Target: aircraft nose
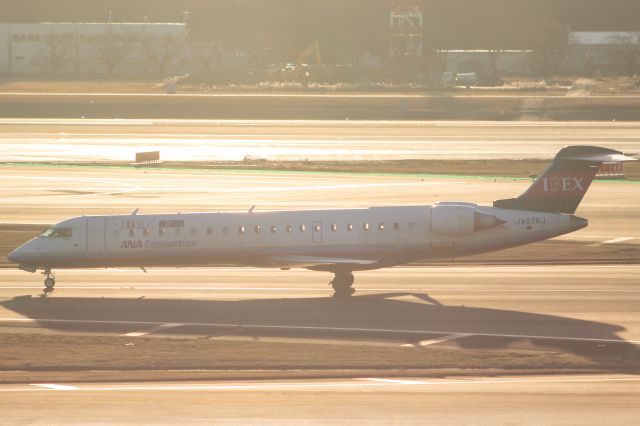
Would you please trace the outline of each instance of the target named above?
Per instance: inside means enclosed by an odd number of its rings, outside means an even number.
[[[14,250],[7,256],[7,259],[8,261],[17,263],[19,262],[21,257],[20,254],[20,248],[18,248]]]

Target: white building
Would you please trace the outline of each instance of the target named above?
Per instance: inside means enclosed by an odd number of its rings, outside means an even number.
[[[586,75],[603,74],[631,73],[640,71],[640,32],[622,32],[593,31],[589,32],[569,32],[568,51],[562,68],[565,73]]]
[[[485,79],[508,75],[526,75],[531,74],[530,57],[532,52],[529,50],[439,50],[437,52],[442,68],[442,72],[463,73],[474,72]]]
[[[0,73],[17,74],[115,74],[119,75],[172,74],[189,71],[191,61],[187,40],[187,31],[186,24],[180,23],[57,23],[11,24],[0,24]]]

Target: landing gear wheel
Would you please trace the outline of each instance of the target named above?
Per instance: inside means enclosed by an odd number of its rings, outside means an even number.
[[[55,278],[51,272],[51,271],[47,269],[44,273],[43,273],[46,277],[44,281],[44,285],[45,287],[43,291],[44,295],[45,296],[50,293],[54,292],[55,282],[56,284]]]
[[[334,290],[335,290],[334,297],[346,297],[350,296],[355,293],[355,290],[351,287],[354,282],[354,275],[350,272],[339,272],[341,273],[336,273],[334,278],[330,283]]]
[[[55,279],[51,278],[46,278],[44,281],[45,288],[52,291],[54,289],[55,283]]]

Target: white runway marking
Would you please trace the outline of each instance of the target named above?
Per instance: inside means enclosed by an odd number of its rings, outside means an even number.
[[[183,326],[185,324],[179,323],[165,323],[151,328],[145,331],[133,332],[122,334],[122,336],[131,337],[138,337],[147,335],[153,333],[158,332],[172,328]]]
[[[432,127],[522,127],[579,128],[585,127],[608,128],[633,128],[640,127],[640,121],[611,122],[595,121],[584,121],[578,122],[564,121],[534,121],[530,122],[522,121],[484,121],[476,120],[464,121],[446,120],[422,121],[418,120],[409,122],[400,120],[303,120],[259,120],[225,119],[135,119],[70,119],[48,118],[0,118],[0,125],[10,124],[79,125],[110,125],[121,126],[126,125],[137,126],[180,125],[217,126],[221,125],[238,126],[256,125],[261,126],[276,126],[295,127],[312,125],[316,127],[321,127],[327,124],[338,125],[342,127],[353,127],[375,125],[382,127],[399,125],[411,128]],[[327,97],[324,93],[321,97]]]
[[[472,386],[496,384],[534,384],[538,383],[549,384],[579,383],[627,382],[640,381],[640,377],[635,376],[611,377],[590,377],[531,378],[511,379],[427,380],[388,379],[380,378],[363,378],[350,381],[332,382],[321,381],[311,382],[254,383],[232,384],[168,384],[164,385],[148,384],[101,386],[82,386],[48,385],[48,387],[32,388],[0,388],[0,392],[31,392],[35,391],[44,392],[70,391],[77,392],[134,391],[247,391],[292,390],[310,388],[349,388],[407,386]]]
[[[405,265],[396,267],[392,269],[384,269],[373,271],[376,275],[391,275],[396,276],[400,273],[434,272],[467,273],[477,274],[478,272],[493,273],[497,270],[501,273],[514,272],[531,274],[531,269],[547,269],[552,268],[567,269],[583,272],[590,269],[595,270],[609,268],[621,269],[621,265],[617,264],[554,265],[485,265],[481,264],[473,265],[423,264],[425,265]],[[148,268],[149,276],[158,273],[171,272],[182,275],[186,273],[207,272],[214,275],[216,271],[227,272],[254,272],[278,274],[283,272],[270,268],[248,267],[217,267],[193,267],[183,268],[175,267],[171,268],[163,267]],[[59,273],[70,274],[105,274],[105,270],[109,273],[132,273],[136,272],[143,275],[138,268],[129,268],[121,267],[119,268],[84,269],[64,269]],[[292,272],[288,270],[288,274],[297,273],[314,275],[318,273],[297,269]],[[0,269],[0,275],[7,274],[15,274],[18,270]],[[638,268],[639,264],[624,264],[623,268]],[[362,271],[363,274],[372,273],[371,271]]]
[[[450,341],[471,336],[471,334],[464,333],[460,334],[454,334],[449,336],[445,336],[440,338],[424,340],[417,342],[413,344],[403,344],[402,347],[423,347],[432,345],[448,341]]]
[[[425,381],[409,380],[396,379],[378,378],[365,378],[363,379],[359,379],[361,380],[373,382],[385,383],[396,384],[408,385],[421,384],[425,384]]]
[[[136,285],[85,285],[81,286],[67,285],[56,289],[58,293],[65,290],[118,290],[141,291],[153,290],[158,291],[199,291],[274,292],[313,292],[326,294],[328,290],[324,287],[311,288],[293,287],[247,287],[203,286],[167,286],[147,285],[140,283]],[[640,287],[633,289],[628,288],[616,289],[548,289],[544,288],[532,289],[473,289],[450,286],[452,287],[440,288],[427,287],[419,288],[415,287],[409,288],[398,287],[380,288],[357,287],[357,292],[445,292],[468,293],[593,293],[640,293]],[[42,285],[0,286],[0,290],[42,290]]]
[[[53,390],[78,390],[79,388],[75,386],[64,385],[56,384],[32,384],[32,386],[38,386],[46,389]]]
[[[602,244],[614,244],[623,242],[628,241],[634,239],[634,237],[620,237],[618,238],[612,239],[602,242]]]
[[[363,328],[357,327],[333,327],[311,326],[295,326],[275,325],[212,323],[180,323],[184,326],[230,328],[236,329],[240,327],[247,329],[272,330],[293,330],[326,331],[357,332],[417,334],[456,335],[491,337],[506,338],[552,340],[587,342],[601,342],[627,344],[640,345],[640,341],[619,339],[560,336],[530,335],[493,333],[472,333],[457,331],[390,329]],[[83,324],[122,325],[137,325],[156,326],[166,324],[162,322],[144,321],[110,320],[55,319],[39,318],[15,318],[6,317],[0,318],[0,322],[29,322],[33,323],[40,322]]]

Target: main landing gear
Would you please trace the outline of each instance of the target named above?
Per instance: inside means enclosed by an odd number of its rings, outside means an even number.
[[[354,277],[352,272],[348,271],[341,271],[335,273],[335,277],[330,283],[334,290],[335,290],[334,297],[346,297],[350,296],[355,293],[355,290],[351,287],[354,282]]]
[[[56,283],[55,279],[55,275],[52,273],[50,269],[46,269],[43,273],[43,275],[45,275],[44,285],[45,287],[43,291],[44,295],[45,296],[54,291],[55,283]]]

